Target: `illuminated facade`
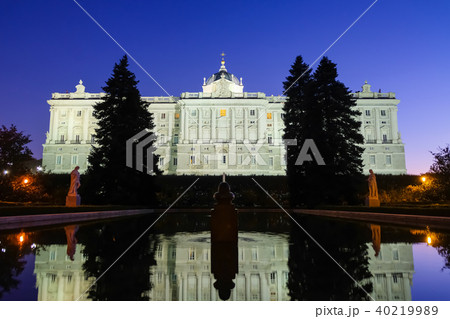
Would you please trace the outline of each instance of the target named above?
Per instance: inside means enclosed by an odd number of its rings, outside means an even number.
[[[243,81],[227,71],[223,59],[218,72],[203,80],[202,92],[185,92],[179,97],[141,97],[144,101],[149,102],[149,110],[154,116],[155,132],[158,137],[156,144],[160,158],[159,166],[166,174],[219,175],[225,172],[229,175],[285,175],[285,148],[282,139],[284,125],[282,108],[287,98],[280,96],[268,96],[260,92],[244,92]],[[74,93],[52,93],[52,99],[47,101],[50,105],[50,124],[43,150],[43,165],[47,171],[58,173],[69,173],[76,165],[80,166],[80,173],[87,169],[87,157],[95,140],[96,119],[92,115],[93,105],[100,102],[105,93],[86,93],[81,80]],[[361,132],[365,138],[363,160],[365,173],[372,169],[378,174],[406,174],[404,146],[400,138],[397,121],[397,105],[400,101],[396,99],[394,93],[379,93],[371,92],[370,85],[366,83],[362,92],[353,93],[357,104],[356,108],[361,111]]]

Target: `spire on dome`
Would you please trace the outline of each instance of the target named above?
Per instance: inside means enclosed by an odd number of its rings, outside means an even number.
[[[225,62],[224,58],[226,54],[223,51],[221,54],[222,58],[221,62],[221,66],[219,70],[220,71],[218,72],[223,71],[227,72],[227,70],[225,66]]]

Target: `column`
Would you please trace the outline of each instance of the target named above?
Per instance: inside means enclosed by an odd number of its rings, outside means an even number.
[[[197,144],[198,142],[198,141],[202,139],[202,134],[201,136],[202,128],[202,111],[204,110],[200,109],[198,110],[199,114],[198,117],[198,121],[197,138]]]
[[[57,278],[58,280],[57,296],[57,300],[59,301],[63,301],[64,299],[64,278],[62,272],[58,272]]]
[[[183,281],[183,298],[184,298],[183,300],[187,301],[187,274],[185,274],[182,279]]]
[[[244,142],[248,142],[249,132],[249,128],[248,113],[248,109],[245,108],[244,111],[244,125],[243,123],[244,129]]]
[[[234,109],[231,109],[230,107],[231,123],[231,142],[235,142],[236,138],[236,128],[235,113]]]
[[[53,121],[51,125],[51,130],[52,131],[48,132],[52,134],[51,140],[52,139],[54,143],[59,137],[57,136],[58,132],[58,117],[59,113],[55,107],[51,107],[51,115],[53,115]]]
[[[174,120],[175,114],[171,112],[168,112],[168,133],[169,145],[172,145],[174,132],[173,128],[174,126]]]
[[[268,287],[267,282],[267,277],[265,273],[259,273],[260,285],[260,296],[261,300],[265,301],[269,301],[270,299],[269,295],[270,296]]]
[[[387,300],[390,301],[392,300],[392,274],[388,273],[390,274],[386,274],[386,278],[387,296]]]
[[[410,301],[412,300],[411,293],[411,289],[410,282],[409,273],[403,273],[403,285],[405,301]]]
[[[83,112],[83,135],[82,139],[84,142],[85,144],[88,140],[89,142],[89,135],[88,137],[89,131],[88,133],[89,123],[89,109],[84,109]]]
[[[245,285],[246,291],[245,296],[246,294],[245,300],[249,301],[251,300],[250,287],[250,273],[246,272],[245,275]]]
[[[397,111],[397,107],[394,107],[390,109],[390,116],[392,135],[391,134],[393,142],[394,143],[398,143],[398,128]]]
[[[41,297],[40,301],[47,301],[48,285],[49,277],[48,279],[48,274],[44,273],[42,275],[43,281],[42,279],[41,293]]]
[[[379,110],[378,108],[374,108],[372,111],[374,115],[375,128],[376,132],[375,131],[376,136],[377,144],[382,142],[381,130],[380,128],[379,113],[378,115]]]
[[[264,134],[266,127],[266,113],[264,109],[258,109],[257,132],[258,130],[258,141],[260,141],[264,143]]]
[[[278,130],[278,114],[273,111],[272,114],[272,118],[273,122],[272,126],[273,130],[272,137],[273,135],[273,141],[274,145],[280,145],[281,134],[280,133]],[[274,160],[275,162],[275,159]]]
[[[215,143],[216,141],[216,110],[215,108],[211,108],[211,143]]]
[[[277,271],[276,273],[277,287],[277,300],[280,301],[282,300],[282,278],[284,279],[284,277],[282,277],[282,272],[281,271]]]
[[[186,122],[184,124],[185,133],[184,134],[184,142],[182,143],[188,143],[188,142],[190,138],[189,134],[190,134],[189,130],[189,126],[190,120],[189,122],[190,116],[189,111],[186,107],[184,110],[184,120],[182,121]]]
[[[46,143],[50,143],[48,142],[53,139],[54,131],[55,131],[54,124],[54,108],[52,105],[50,108],[50,121],[48,134],[48,138],[46,139]]]
[[[74,298],[75,300],[79,298],[81,294],[80,291],[80,275],[78,272],[74,274]]]
[[[199,276],[199,273],[196,273],[196,277],[197,293],[197,300],[200,301],[202,300],[201,289],[201,272]]]
[[[216,289],[213,284],[214,284],[214,280],[215,280],[212,274],[211,273],[210,281],[211,285],[210,283],[211,291],[211,301],[216,301]]]
[[[165,300],[167,301],[171,301],[171,290],[169,278],[170,276],[169,274],[165,274]]]
[[[185,113],[185,109],[183,106],[180,110],[180,117],[181,127],[181,131],[179,135],[179,143],[184,143],[185,137],[186,136],[185,133],[186,130],[185,125],[185,117],[186,117]]]
[[[181,274],[179,278],[177,278],[178,284],[178,300],[181,301],[183,300],[183,294],[182,296],[183,288],[183,282],[181,276]]]
[[[67,117],[66,119],[68,124],[67,128],[68,127],[67,137],[66,137],[69,142],[74,139],[73,136],[73,126],[74,120],[72,114],[73,114],[72,109],[68,109],[67,112]]]

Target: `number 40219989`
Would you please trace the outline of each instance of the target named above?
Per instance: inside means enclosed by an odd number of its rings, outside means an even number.
[[[433,316],[438,314],[438,306],[380,306],[375,310],[379,315],[392,316],[400,315],[401,316],[411,316],[428,315]]]

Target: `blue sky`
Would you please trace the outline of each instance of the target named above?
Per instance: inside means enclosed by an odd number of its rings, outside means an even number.
[[[301,54],[307,63],[313,62],[373,1],[350,0],[346,1],[319,0],[315,1],[152,1],[79,0],[80,4],[124,47],[172,95],[178,96],[185,91],[197,92],[201,90],[202,79],[219,70],[220,52],[225,51],[228,70],[243,79],[246,91],[278,95],[282,93],[282,82],[296,56]],[[366,79],[374,90],[393,91],[401,101],[399,105],[399,126],[406,149],[408,173],[426,173],[433,159],[429,153],[450,142],[450,103],[447,95],[449,85],[450,20],[448,16],[450,1],[434,1],[380,0],[325,54],[338,65],[339,79],[353,91],[358,91]],[[73,92],[78,81],[82,78],[88,92],[99,92],[112,71],[113,65],[124,55],[121,50],[72,0],[24,1],[5,1],[0,1],[0,59],[2,63],[0,75],[0,124],[9,125],[13,123],[32,137],[31,148],[37,158],[42,157],[42,146],[49,123],[49,106],[46,102],[53,92]],[[143,96],[158,96],[166,94],[135,65],[130,67],[140,81],[139,87]]]

